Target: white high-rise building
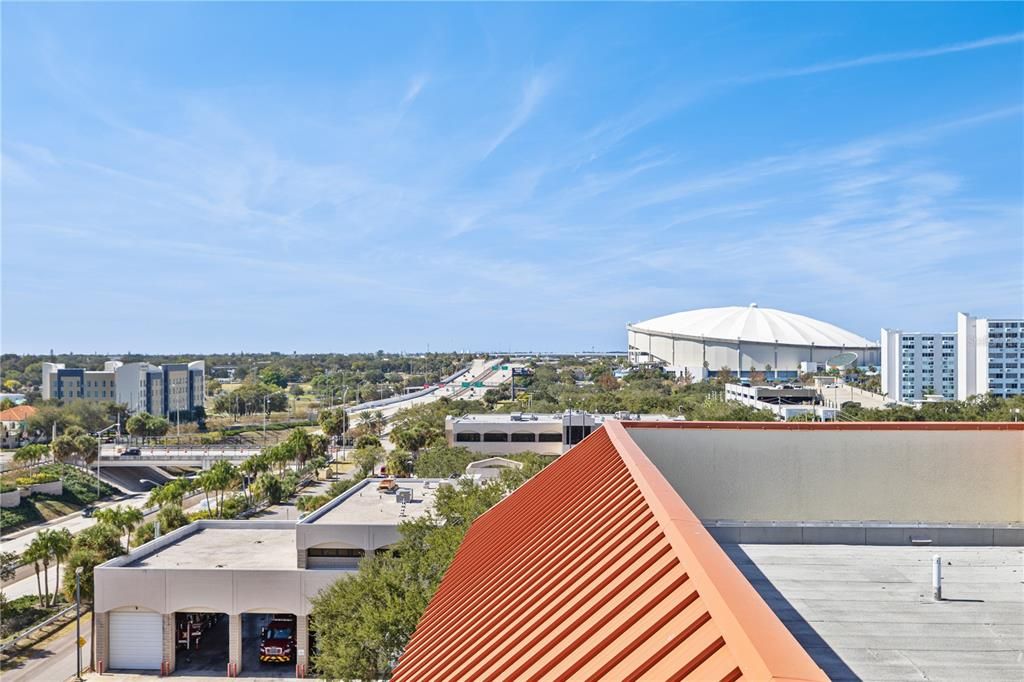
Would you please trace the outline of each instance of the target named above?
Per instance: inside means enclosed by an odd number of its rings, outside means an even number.
[[[882,393],[899,402],[910,402],[923,399],[927,395],[941,395],[947,399],[955,399],[957,394],[956,379],[957,374],[956,333],[935,333],[907,332],[896,329],[881,329],[881,345],[882,353],[880,375]]]
[[[958,313],[956,333],[910,333],[895,329],[881,329],[881,390],[891,399],[903,402],[922,400],[927,394],[938,394],[947,399],[963,400],[975,395],[990,394],[1003,397],[1024,394],[1024,319],[994,318],[977,318],[965,313]]]
[[[1024,319],[997,318],[977,318],[965,313],[957,313],[957,399],[965,399],[973,395],[989,393],[998,396],[1024,395],[1024,354],[1022,348],[1024,337]]]

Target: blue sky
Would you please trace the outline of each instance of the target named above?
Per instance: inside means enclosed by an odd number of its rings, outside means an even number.
[[[696,307],[757,304],[819,317],[874,339],[880,326],[953,330],[958,309],[984,315],[1024,315],[1024,4],[679,5],[3,4],[2,344],[4,352],[140,352],[503,349],[625,349],[625,323]]]

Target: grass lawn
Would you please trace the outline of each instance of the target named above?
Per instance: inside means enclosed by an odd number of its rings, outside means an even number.
[[[82,508],[82,505],[79,500],[69,493],[66,493],[60,496],[42,495],[35,495],[33,501],[36,508],[44,521],[49,521],[74,512]]]
[[[63,479],[64,492],[58,496],[38,493],[22,500],[18,506],[0,510],[0,527],[5,534],[19,530],[29,525],[51,520],[78,510],[97,501],[96,488],[96,479],[91,475],[67,464],[48,464],[39,467],[38,471],[55,475]],[[114,494],[115,489],[103,482],[100,487],[100,500]]]

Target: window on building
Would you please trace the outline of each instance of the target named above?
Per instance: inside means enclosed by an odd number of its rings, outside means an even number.
[[[536,441],[535,434],[531,433],[511,433],[511,442],[521,442],[532,443]]]
[[[365,556],[365,550],[357,548],[309,548],[307,551],[307,557],[339,557],[360,558]]]
[[[456,442],[481,442],[481,436],[479,432],[464,431],[456,434]]]
[[[546,442],[550,443],[553,442],[562,443],[562,433],[548,433],[542,433],[538,434],[538,442]]]
[[[508,433],[492,432],[488,432],[483,435],[483,442],[508,442]]]

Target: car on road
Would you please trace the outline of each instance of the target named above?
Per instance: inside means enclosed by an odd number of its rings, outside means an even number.
[[[83,517],[88,518],[92,518],[96,510],[96,507],[92,506],[87,506],[82,508],[81,512]]]
[[[122,457],[141,457],[141,450],[138,448],[130,448],[121,452],[120,455]]]

